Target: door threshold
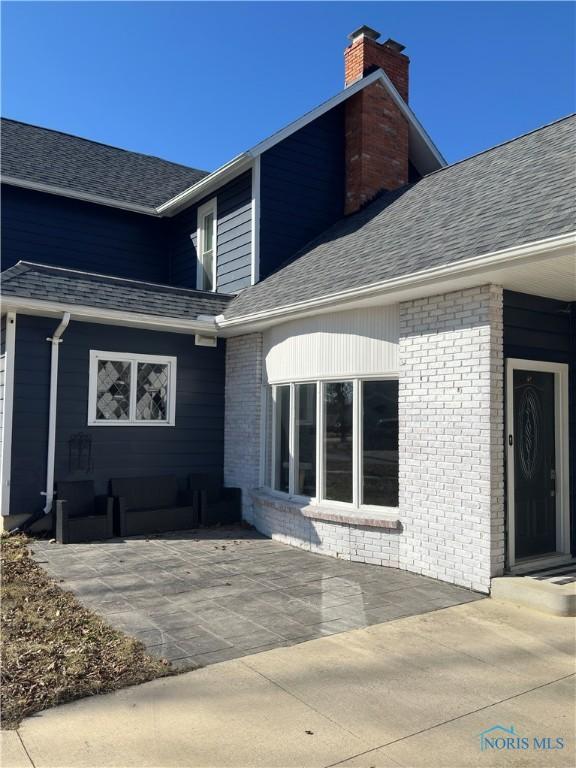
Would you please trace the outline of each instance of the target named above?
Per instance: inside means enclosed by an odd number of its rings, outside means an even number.
[[[576,559],[570,554],[562,553],[557,553],[546,555],[539,557],[527,559],[516,563],[515,565],[509,568],[509,573],[513,575],[520,575],[551,567],[563,565],[571,562]]]

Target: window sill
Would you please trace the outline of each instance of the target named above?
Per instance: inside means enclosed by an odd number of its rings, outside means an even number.
[[[104,426],[108,427],[112,426],[125,427],[174,427],[176,423],[172,422],[153,420],[146,421],[146,420],[133,421],[123,420],[104,420],[86,422],[88,427],[100,427]]]
[[[287,497],[283,497],[262,489],[250,491],[252,500],[263,507],[286,513],[298,514],[304,517],[317,520],[357,526],[378,528],[399,531],[403,530],[401,520],[389,518],[384,512],[360,509],[345,509],[325,503],[317,505]]]

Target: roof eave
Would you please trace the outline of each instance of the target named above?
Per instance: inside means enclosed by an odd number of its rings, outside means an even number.
[[[222,184],[248,169],[252,164],[253,160],[291,135],[360,91],[378,81],[382,82],[409,123],[410,141],[413,162],[419,172],[424,175],[445,166],[446,161],[409,106],[401,96],[388,76],[381,68],[353,83],[328,100],[249,149],[170,200],[155,209],[159,215],[172,215],[185,206],[205,196]]]
[[[237,156],[227,163],[195,184],[159,206],[155,210],[156,214],[162,216],[172,216],[183,208],[208,195],[214,190],[248,169],[252,164],[253,158],[249,151]]]
[[[401,292],[419,290],[424,296],[438,291],[438,286],[465,275],[481,277],[483,271],[515,263],[527,263],[532,260],[564,254],[576,254],[576,231],[512,247],[474,257],[452,264],[441,266],[378,282],[373,284],[303,301],[277,308],[229,319],[223,313],[215,318],[217,326],[222,335],[231,336],[258,331],[289,320],[335,309],[350,309],[386,297],[391,302],[405,300]]]
[[[13,311],[18,313],[45,316],[57,316],[69,311],[72,320],[100,324],[129,326],[151,330],[212,336],[216,335],[217,329],[214,318],[205,315],[200,319],[188,320],[184,318],[174,318],[102,308],[92,307],[61,302],[46,301],[13,295],[3,295],[2,300],[2,312]]]
[[[147,215],[156,216],[157,212],[155,208],[150,206],[145,206],[133,203],[120,201],[100,195],[71,190],[53,185],[35,182],[6,175],[1,175],[0,180],[1,182],[9,185],[32,190],[98,204]]]
[[[147,206],[115,200],[104,196],[71,190],[53,185],[44,184],[9,176],[2,176],[1,181],[11,185],[99,204],[153,216],[173,216],[184,208],[210,194],[223,184],[231,180],[252,167],[254,160],[269,149],[327,112],[345,101],[356,93],[378,81],[382,82],[407,120],[409,125],[411,160],[419,172],[424,175],[446,165],[446,161],[424,129],[409,106],[402,98],[390,79],[383,70],[379,69],[350,85],[328,100],[257,144],[249,150],[237,156],[207,176],[158,206]]]

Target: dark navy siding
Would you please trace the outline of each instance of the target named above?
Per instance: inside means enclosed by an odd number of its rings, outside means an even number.
[[[43,497],[39,494],[45,490],[48,425],[48,410],[50,367],[50,345],[46,340],[58,324],[58,320],[27,317],[19,314],[17,318],[14,383],[10,514],[30,514],[44,507]]]
[[[171,280],[174,284],[196,288],[197,268],[196,238],[197,232],[197,208],[215,196],[217,200],[217,289],[222,292],[234,293],[251,284],[251,213],[252,207],[251,170],[225,185],[216,193],[183,211],[171,220],[172,242],[173,242]]]
[[[569,447],[571,523],[573,547],[573,552],[576,553],[576,375],[576,303],[570,304],[546,298],[512,292],[504,290],[504,354],[506,358],[517,358],[550,362],[565,363],[569,365]]]
[[[22,260],[148,281],[167,282],[169,277],[169,262],[166,238],[167,229],[165,220],[59,196],[3,185],[2,192],[2,269],[6,269]]]
[[[343,216],[345,195],[344,108],[341,104],[263,153],[261,161],[260,219],[260,278],[266,277],[309,241]]]
[[[6,329],[6,316],[2,316],[0,319],[0,452],[1,450],[4,437],[3,434],[4,408],[5,392],[5,351]]]
[[[164,474],[177,474],[183,483],[188,473],[196,471],[223,472],[224,375],[224,341],[215,349],[195,346],[192,336],[112,326],[72,322],[65,334],[60,349],[59,383],[55,479],[94,479],[98,493],[105,493],[110,477]],[[46,341],[58,320],[19,315],[17,327],[12,474],[11,514],[30,513],[43,506],[42,492],[45,486],[50,355],[50,344]],[[172,355],[177,357],[176,426],[136,427],[87,426],[89,372],[89,353],[90,349],[147,354]],[[91,466],[86,470],[77,470],[74,438],[80,434],[91,440]]]

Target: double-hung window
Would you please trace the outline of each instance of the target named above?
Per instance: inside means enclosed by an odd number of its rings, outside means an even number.
[[[198,220],[197,235],[197,255],[198,259],[197,278],[197,289],[208,291],[216,291],[217,238],[217,206],[216,197],[205,204],[199,207],[197,215]]]
[[[139,355],[91,350],[90,354],[89,387],[88,424],[93,426],[104,425],[161,425],[172,426],[175,422],[176,387],[176,357]]]
[[[272,486],[274,490],[326,502],[359,507],[398,507],[398,382],[394,379],[351,379],[275,385],[272,389]]]

